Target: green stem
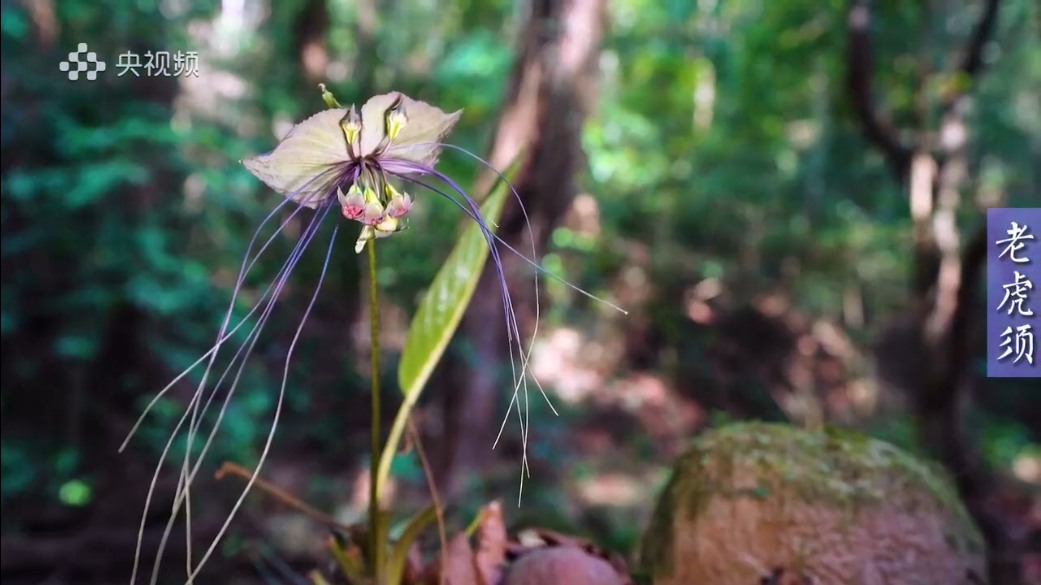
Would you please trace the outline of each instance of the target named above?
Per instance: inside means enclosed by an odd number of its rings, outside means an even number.
[[[370,551],[370,573],[378,578],[382,573],[384,543],[380,541],[380,487],[377,478],[377,469],[382,457],[381,449],[380,408],[379,315],[375,239],[371,239],[368,244],[370,295],[371,394],[370,477],[369,525]]]
[[[380,494],[388,479],[391,464],[397,451],[411,412],[419,393],[415,392],[410,395],[406,395],[403,403],[398,410],[389,433],[384,452],[378,464],[378,468],[374,480]]]

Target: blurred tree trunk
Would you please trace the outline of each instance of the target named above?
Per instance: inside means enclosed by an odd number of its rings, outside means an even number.
[[[511,198],[504,211],[497,234],[520,252],[530,254],[533,246],[540,255],[555,225],[559,222],[575,197],[574,176],[584,164],[581,142],[581,127],[594,99],[598,74],[598,54],[605,16],[603,0],[534,0],[520,41],[507,96],[488,159],[496,168],[503,169],[524,149],[524,160],[514,183],[524,207]],[[438,462],[440,484],[451,495],[458,493],[462,474],[487,464],[503,412],[498,406],[504,393],[511,390],[507,328],[500,296],[500,284],[490,263],[485,270],[461,327],[468,347],[467,360],[451,354],[440,374],[450,381],[445,398],[442,460]],[[533,268],[504,248],[502,259],[521,328],[530,331],[534,303]],[[496,180],[495,174],[482,175],[474,194],[483,194]]]
[[[308,0],[297,17],[294,29],[293,46],[293,52],[297,56],[302,69],[302,74],[312,95],[317,84],[325,80],[325,74],[329,59],[326,44],[326,36],[329,26],[329,13],[326,0]]]
[[[57,38],[59,31],[59,25],[54,0],[21,0],[21,3],[32,19],[37,44],[43,50],[48,50],[52,48]]]
[[[987,241],[985,226],[979,226],[963,249],[955,217],[968,176],[966,153],[968,126],[965,119],[970,100],[967,89],[976,86],[984,66],[982,54],[996,27],[999,0],[987,0],[981,7],[976,27],[962,51],[956,74],[964,79],[943,96],[938,108],[938,129],[918,128],[909,144],[891,124],[873,97],[872,70],[873,50],[870,37],[871,1],[851,0],[848,18],[848,92],[866,138],[882,151],[893,174],[907,188],[914,232],[913,316],[918,340],[929,366],[908,390],[920,424],[922,441],[952,473],[965,503],[983,531],[990,549],[990,585],[1016,584],[1022,580],[1017,545],[1002,522],[987,507],[996,487],[996,480],[986,468],[965,436],[963,417],[973,379],[974,342],[981,331],[979,290],[985,267]],[[930,112],[922,112],[924,126]]]

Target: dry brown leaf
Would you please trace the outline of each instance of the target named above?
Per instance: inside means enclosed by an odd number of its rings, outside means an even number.
[[[409,549],[406,558],[406,564],[402,580],[405,585],[421,585],[423,579],[424,565],[421,553],[417,544],[413,544]]]
[[[441,577],[444,573],[444,585],[481,585],[475,565],[473,551],[466,533],[461,531],[449,542],[447,550],[443,556],[447,559],[447,567],[442,567],[442,555],[438,555],[428,566],[424,581],[424,585],[442,585]]]
[[[540,539],[550,546],[570,546],[578,548],[586,549],[591,545],[588,541],[548,529],[538,528],[534,528],[530,530],[538,535]]]
[[[503,566],[506,556],[507,534],[504,523],[501,505],[500,501],[493,501],[485,507],[477,535],[477,550],[474,556],[474,563],[481,585],[497,585],[501,579]]]

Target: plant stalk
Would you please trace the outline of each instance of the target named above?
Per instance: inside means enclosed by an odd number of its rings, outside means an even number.
[[[381,460],[380,396],[379,319],[377,272],[377,260],[375,246],[375,237],[368,242],[370,313],[371,376],[370,471],[369,533],[370,549],[370,574],[377,578],[377,583],[383,572],[383,547],[385,543],[379,541],[382,532],[379,528],[381,519],[380,488],[377,478],[377,467]]]

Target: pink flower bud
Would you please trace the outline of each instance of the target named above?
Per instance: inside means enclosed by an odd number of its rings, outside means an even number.
[[[387,214],[393,218],[400,218],[410,211],[412,204],[412,198],[407,194],[399,194],[395,193],[387,204]]]
[[[352,185],[345,196],[339,189],[337,194],[341,205],[343,217],[352,220],[359,220],[365,215],[366,207],[366,202],[362,192],[356,185]]]

